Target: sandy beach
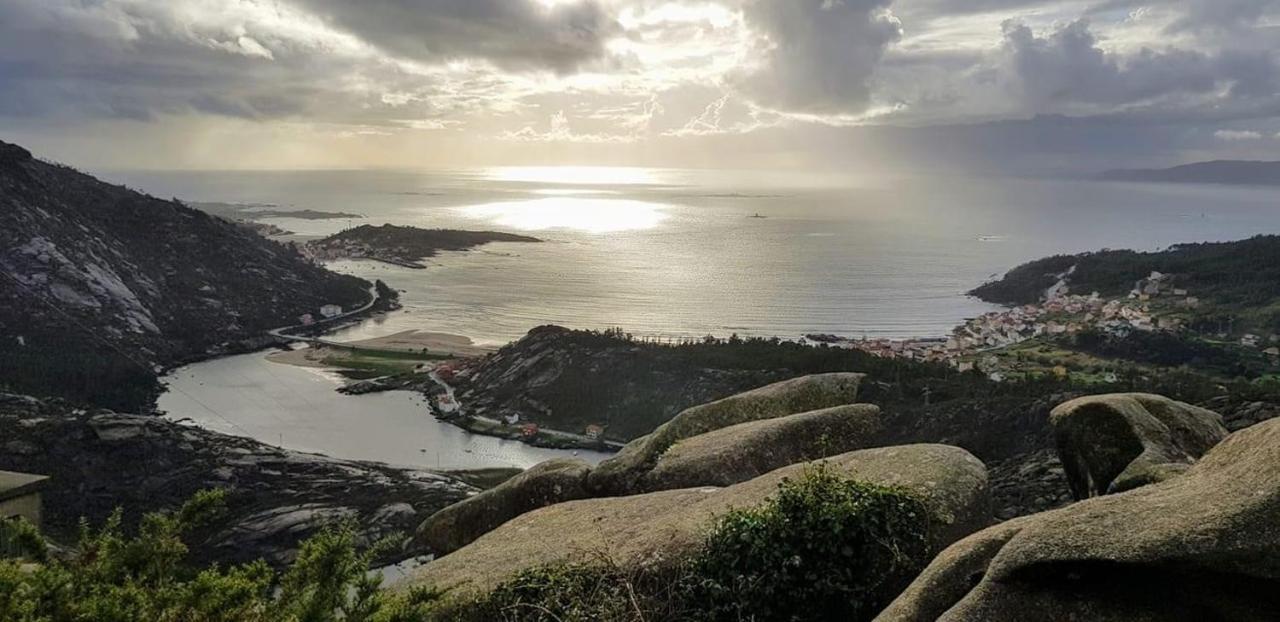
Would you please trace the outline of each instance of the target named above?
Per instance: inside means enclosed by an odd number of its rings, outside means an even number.
[[[418,352],[424,349],[433,354],[446,354],[462,358],[478,357],[495,351],[497,347],[476,345],[470,338],[459,335],[412,330],[407,330],[387,336],[341,343],[349,346],[374,350]],[[320,368],[333,367],[324,360],[343,356],[344,350],[317,345],[292,350],[276,352],[268,355],[267,360],[277,363],[306,367]]]

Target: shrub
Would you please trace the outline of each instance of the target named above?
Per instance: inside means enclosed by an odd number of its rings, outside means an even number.
[[[918,572],[927,558],[928,513],[920,501],[904,490],[867,484],[838,476],[820,466],[809,469],[802,477],[782,482],[776,495],[760,507],[733,511],[720,519],[694,557],[672,568],[622,568],[603,555],[588,563],[546,566],[524,571],[483,596],[453,602],[433,611],[432,620],[533,622],[607,620],[771,621],[868,620],[881,610]]]
[[[216,566],[200,570],[187,567],[185,537],[214,520],[224,509],[225,495],[217,490],[199,493],[177,511],[147,514],[132,537],[124,532],[119,509],[98,530],[83,525],[79,544],[65,556],[51,556],[33,528],[23,522],[4,527],[2,536],[12,544],[0,559],[0,620],[9,622],[133,622],[144,619],[165,622],[407,622],[422,620],[438,594],[423,590],[396,597],[380,590],[380,577],[369,572],[370,561],[382,550],[379,545],[365,552],[357,552],[355,530],[349,525],[337,525],[304,542],[295,563],[280,577],[263,560],[224,569]]]
[[[875,615],[920,571],[928,552],[928,514],[922,503],[906,491],[849,480],[818,466],[807,471],[803,477],[781,484],[777,496],[759,508],[737,510],[721,518],[689,572],[696,582],[691,591],[705,606],[704,618],[712,620],[865,620]]]

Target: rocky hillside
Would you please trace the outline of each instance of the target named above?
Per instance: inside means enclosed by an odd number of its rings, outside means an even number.
[[[782,368],[735,369],[692,359],[676,349],[635,342],[613,335],[546,326],[531,330],[524,338],[479,361],[471,371],[458,377],[459,397],[468,414],[496,418],[517,414],[524,420],[568,432],[581,432],[588,425],[604,426],[608,439],[629,440],[649,432],[688,406],[714,400],[795,375]]]
[[[369,284],[359,279],[337,275],[307,261],[292,247],[269,241],[232,223],[185,206],[106,183],[66,167],[37,160],[19,146],[0,142],[0,341],[0,385],[22,393],[63,396],[94,404],[128,410],[145,407],[154,395],[154,369],[233,348],[237,343],[259,337],[269,328],[295,323],[297,317],[331,302],[351,309],[369,301]]]
[[[0,393],[0,469],[51,475],[50,487],[44,492],[46,533],[65,543],[75,540],[81,516],[99,525],[117,506],[125,511],[125,524],[132,525],[146,512],[175,508],[200,489],[227,490],[229,515],[217,522],[218,529],[202,538],[193,552],[196,560],[238,562],[264,558],[279,564],[291,560],[300,541],[337,521],[353,519],[365,544],[396,533],[409,534],[424,517],[477,491],[471,486],[447,475],[366,462],[348,461],[279,449],[247,439],[228,436],[154,417],[79,410],[60,400],[45,400]],[[409,548],[402,556],[418,552]]]

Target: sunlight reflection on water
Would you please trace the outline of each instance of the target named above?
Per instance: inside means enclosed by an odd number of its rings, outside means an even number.
[[[458,208],[461,213],[473,218],[484,219],[500,226],[528,230],[567,229],[596,233],[649,229],[655,227],[668,218],[667,205],[635,200],[568,197],[550,197],[533,200],[489,203]]]

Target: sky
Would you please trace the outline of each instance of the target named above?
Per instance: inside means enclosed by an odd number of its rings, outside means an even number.
[[[904,171],[1075,175],[1121,166],[1161,166],[1214,158],[1280,159],[1280,0],[0,0],[0,139],[23,144],[45,157],[95,169],[462,168],[476,166],[573,164],[737,168],[804,168],[877,174]]]

